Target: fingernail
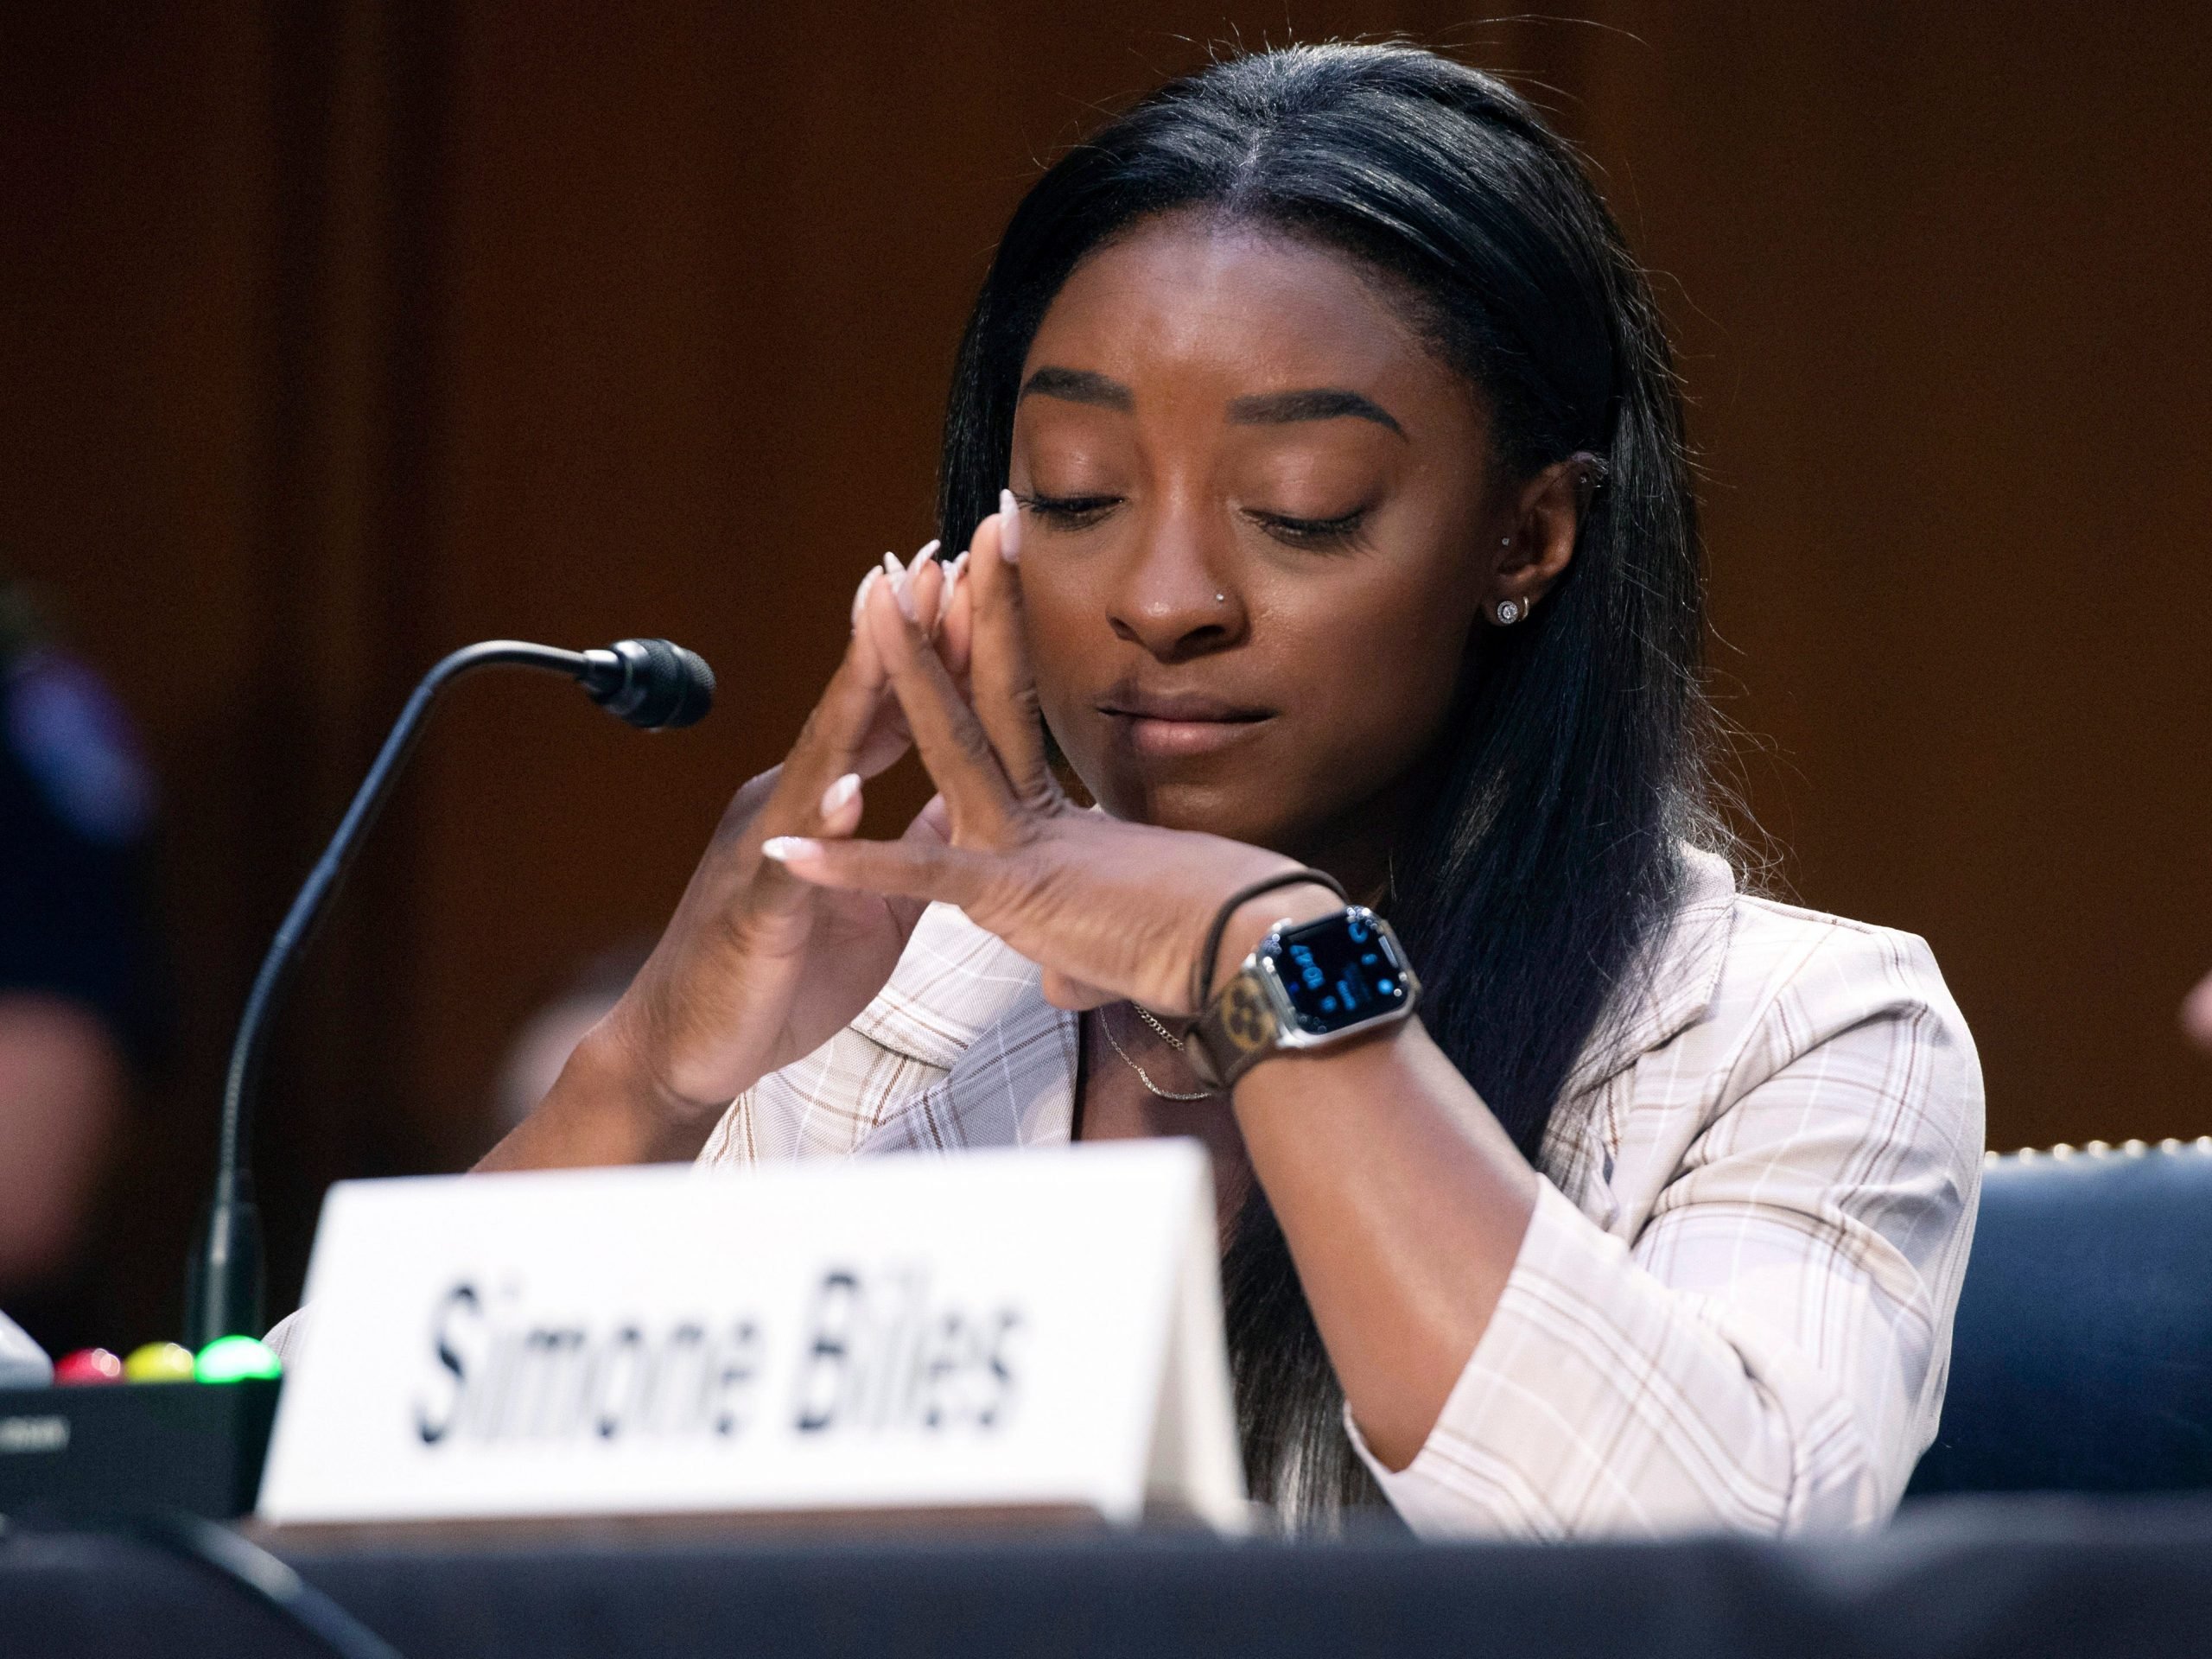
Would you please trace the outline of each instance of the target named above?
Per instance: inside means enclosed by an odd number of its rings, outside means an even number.
[[[851,624],[856,628],[859,618],[865,606],[872,587],[882,575],[880,569],[872,568],[859,584],[851,608]]]
[[[964,574],[968,567],[969,556],[969,551],[964,550],[951,562],[950,574],[956,578]]]
[[[902,613],[910,620],[913,620],[913,612],[908,594],[906,571],[893,554],[887,552],[883,556],[884,574],[889,582],[894,598]]]
[[[1021,524],[1018,504],[1010,490],[1003,489],[1000,492],[1001,549],[1003,560],[1009,564],[1018,563],[1021,537]]]
[[[933,556],[941,546],[941,541],[933,538],[920,549],[913,556],[906,569],[906,573],[910,578],[918,572],[928,560]]]
[[[776,836],[764,842],[761,850],[764,856],[779,862],[810,855],[818,851],[820,843],[811,838],[795,836]]]
[[[861,780],[857,773],[847,773],[838,779],[826,789],[820,803],[820,812],[825,817],[833,817],[855,798],[860,791]]]
[[[936,621],[936,626],[941,628],[949,616],[962,578],[963,554],[959,560],[956,560],[947,567],[945,577],[941,587]]]

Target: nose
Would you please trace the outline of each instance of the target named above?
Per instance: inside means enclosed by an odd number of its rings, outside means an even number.
[[[1211,546],[1206,525],[1194,514],[1178,513],[1147,526],[1125,564],[1109,599],[1109,622],[1117,637],[1138,645],[1162,664],[1183,661],[1226,648],[1242,639],[1249,624],[1224,550]]]

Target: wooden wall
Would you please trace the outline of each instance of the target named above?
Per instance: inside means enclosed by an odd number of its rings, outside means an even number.
[[[547,682],[474,683],[446,707],[306,976],[270,1078],[260,1155],[283,1297],[296,1282],[321,1188],[340,1174],[461,1167],[487,1143],[490,1077],[516,1022],[590,953],[657,925],[729,790],[779,753],[839,645],[845,600],[868,558],[928,534],[936,423],[955,335],[998,226],[1043,156],[1215,39],[1283,39],[1283,6],[1163,3],[470,5],[20,8],[0,24],[1,559],[31,577],[144,720],[168,794],[162,863],[184,1033],[115,1186],[108,1268],[118,1340],[168,1326],[230,1025],[266,937],[412,679],[443,649],[495,633],[583,645],[660,631],[702,649],[723,677],[723,709],[694,733],[641,738]],[[1587,3],[1581,21],[1471,24],[1443,3],[1293,5],[1300,35],[1402,30],[1519,77],[1592,152],[1680,331],[1705,463],[1723,690],[1753,807],[1788,851],[1780,874],[1803,899],[1930,938],[1981,1041],[1995,1144],[2212,1131],[2212,1071],[2180,1043],[2173,1007],[2212,954],[2212,150],[2203,90],[2212,15],[2176,0],[2094,16],[2074,7]]]

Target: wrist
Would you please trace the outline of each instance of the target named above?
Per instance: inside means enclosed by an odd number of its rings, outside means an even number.
[[[1303,883],[1271,891],[1247,900],[1232,912],[1222,932],[1220,945],[1212,966],[1211,985],[1217,994],[1237,972],[1268,934],[1286,920],[1293,924],[1316,920],[1343,910],[1344,902],[1340,896],[1318,883]]]
[[[640,1011],[626,997],[580,1040],[562,1075],[565,1084],[575,1071],[577,1096],[626,1119],[641,1142],[654,1145],[691,1138],[728,1107],[728,1097],[710,1102],[695,1099],[672,1084],[660,1061],[665,1058],[665,1046],[655,1040]]]

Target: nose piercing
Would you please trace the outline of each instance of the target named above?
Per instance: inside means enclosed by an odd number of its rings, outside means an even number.
[[[1216,603],[1225,603],[1225,594],[1222,593],[1217,592],[1214,597]]]

